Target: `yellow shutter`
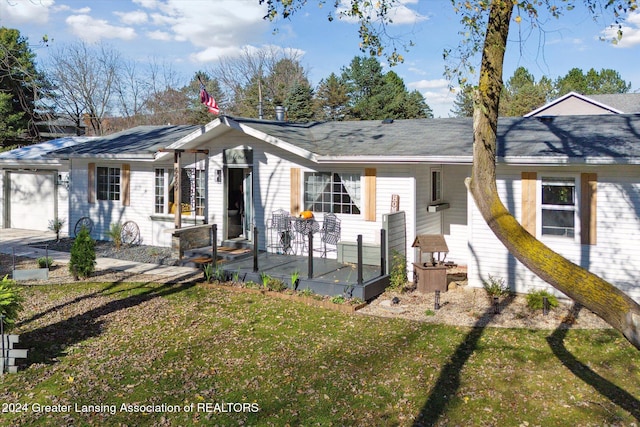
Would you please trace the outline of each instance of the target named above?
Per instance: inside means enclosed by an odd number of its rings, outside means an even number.
[[[89,163],[88,166],[88,189],[87,187],[88,193],[88,197],[87,201],[91,204],[95,203],[95,173],[96,169],[95,167],[95,163]]]
[[[376,188],[376,168],[365,168],[364,187],[364,217],[365,221],[376,221],[376,197],[377,193]]]
[[[522,215],[521,224],[529,233],[535,236],[536,234],[536,186],[537,176],[536,172],[522,172],[521,179],[522,207]]]
[[[597,242],[597,231],[596,233],[597,219],[596,215],[597,209],[597,200],[596,196],[597,190],[597,174],[593,173],[581,173],[581,205],[580,209],[581,223],[581,243],[587,245],[595,245]]]
[[[301,212],[300,203],[301,197],[300,193],[301,185],[301,173],[300,168],[290,168],[290,211],[291,215],[296,216]]]
[[[122,176],[122,189],[121,187],[122,205],[125,206],[130,206],[130,164],[122,164],[122,168],[121,172]]]

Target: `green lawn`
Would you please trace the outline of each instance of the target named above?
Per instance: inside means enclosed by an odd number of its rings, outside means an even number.
[[[640,420],[640,354],[617,333],[610,330],[584,331],[549,331],[466,328],[422,324],[416,322],[344,314],[258,294],[239,293],[232,290],[186,285],[123,284],[77,284],[26,288],[27,304],[16,332],[21,334],[21,347],[30,349],[30,358],[18,374],[4,375],[0,389],[0,403],[4,404],[1,425],[129,425],[133,426],[184,425],[356,425],[360,426],[421,425],[570,426],[633,425]]]

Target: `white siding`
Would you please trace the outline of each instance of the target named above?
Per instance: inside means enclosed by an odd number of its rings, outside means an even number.
[[[154,235],[158,236],[158,230],[154,228],[151,218],[154,208],[154,171],[155,165],[151,163],[103,161],[92,161],[96,166],[117,167],[121,168],[124,163],[129,164],[131,169],[130,176],[130,206],[122,206],[122,186],[121,190],[121,201],[95,200],[95,203],[88,204],[88,160],[73,160],[70,224],[72,234],[76,223],[81,217],[88,216],[93,220],[94,224],[92,235],[95,239],[108,240],[107,233],[111,225],[120,222],[133,221],[138,225],[142,244],[157,244],[154,239]]]
[[[572,261],[611,282],[628,293],[636,300],[640,300],[640,289],[637,285],[640,274],[640,185],[637,166],[628,166],[602,167],[586,170],[565,167],[560,172],[565,173],[597,172],[597,245],[581,245],[578,240],[555,238],[542,238],[543,242],[556,251]],[[469,280],[472,285],[481,287],[481,279],[486,279],[489,275],[504,278],[511,288],[517,292],[525,293],[535,288],[548,288],[548,285],[534,275],[511,256],[490,230],[475,207],[470,208],[471,224],[471,235],[470,239],[471,259],[469,266]],[[521,214],[521,202],[520,169],[501,167],[498,172],[498,186],[500,194],[510,211],[520,220]],[[558,168],[537,169],[538,179],[545,173],[559,173]],[[579,181],[575,185],[579,189]]]
[[[465,179],[470,176],[471,170],[470,166],[446,165],[443,168],[443,187],[444,201],[450,204],[449,209],[442,211],[443,217],[443,230],[449,251],[447,259],[455,262],[460,265],[467,265],[469,260],[467,218],[468,208],[467,189],[465,185]]]

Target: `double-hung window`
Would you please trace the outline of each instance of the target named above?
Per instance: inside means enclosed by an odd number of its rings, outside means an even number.
[[[120,200],[121,184],[120,186],[121,179],[120,172],[120,168],[116,167],[97,167],[96,175],[97,181],[97,200]]]
[[[541,184],[542,191],[541,204],[541,234],[544,236],[558,236],[574,238],[576,234],[577,210],[576,181],[574,177],[542,177]]]
[[[361,210],[361,174],[353,173],[311,172],[305,172],[304,177],[304,206],[305,210],[322,213],[351,214],[360,214]]]

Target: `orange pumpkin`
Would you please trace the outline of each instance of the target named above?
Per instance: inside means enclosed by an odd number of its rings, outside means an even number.
[[[304,219],[311,219],[314,217],[312,212],[307,210],[308,211],[303,211],[300,213],[300,217]]]

